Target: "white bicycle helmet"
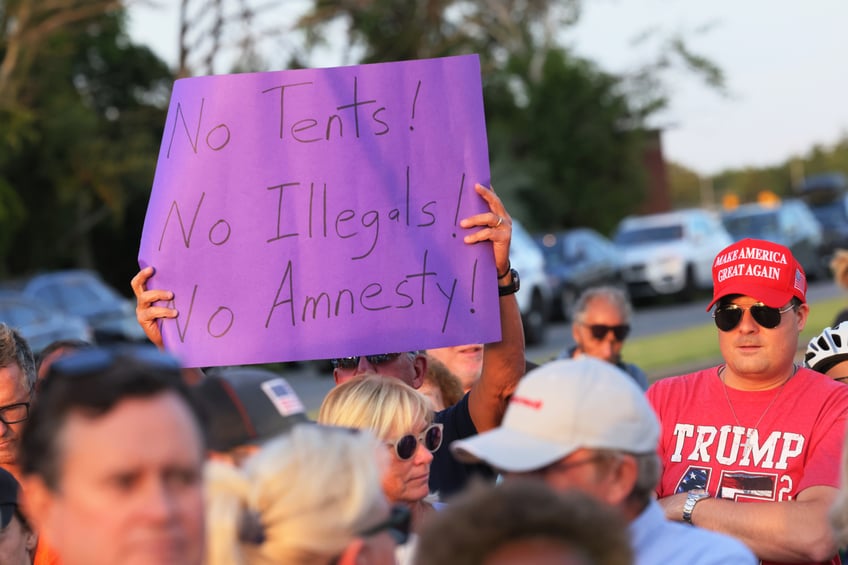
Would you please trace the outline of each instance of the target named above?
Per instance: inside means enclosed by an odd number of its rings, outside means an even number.
[[[817,336],[811,339],[806,350],[805,362],[808,367],[818,372],[825,373],[837,363],[848,360],[848,320],[833,328],[827,327]]]

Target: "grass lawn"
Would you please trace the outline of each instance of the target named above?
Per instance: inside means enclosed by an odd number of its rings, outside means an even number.
[[[717,336],[717,329],[711,320],[703,324],[679,331],[663,333],[641,338],[633,338],[627,341],[623,354],[624,359],[639,366],[648,373],[658,372],[664,368],[720,358]],[[808,341],[832,323],[836,313],[845,306],[844,296],[831,299],[810,303],[810,315],[799,340],[799,347],[805,349]]]

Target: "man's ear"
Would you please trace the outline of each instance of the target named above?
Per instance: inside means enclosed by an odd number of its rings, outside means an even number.
[[[22,478],[21,482],[22,490],[21,508],[33,531],[50,539],[49,531],[50,519],[55,495],[46,484],[42,478],[34,475],[30,475]]]
[[[615,506],[621,506],[629,496],[636,484],[638,477],[638,466],[635,457],[626,454],[622,454],[617,461],[613,463],[609,471],[610,475],[607,489],[604,496],[609,504]]]
[[[413,364],[415,372],[411,386],[416,389],[420,388],[424,382],[428,367],[428,362],[426,354],[422,353],[418,353],[413,360]]]
[[[578,333],[578,324],[575,320],[571,326],[571,331],[572,337],[577,349],[577,351],[581,351],[580,341],[580,337]]]
[[[27,529],[25,536],[25,547],[30,556],[32,556],[38,544],[38,535],[31,529]]]

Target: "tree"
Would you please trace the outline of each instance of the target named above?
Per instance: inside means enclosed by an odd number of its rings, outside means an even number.
[[[641,67],[619,78],[605,73],[589,62],[574,58],[561,44],[564,30],[578,21],[582,5],[581,0],[425,0],[405,3],[396,0],[314,0],[312,8],[298,23],[307,33],[307,48],[321,44],[331,26],[341,23],[347,31],[345,63],[362,63],[479,53],[483,67],[484,91],[493,174],[498,192],[528,227],[554,229],[586,224],[607,232],[623,215],[636,211],[643,197],[642,131],[648,118],[669,102],[663,74],[680,66],[701,76],[714,88],[723,89],[723,75],[708,59],[689,49],[679,35],[662,39],[659,50]],[[644,40],[658,37],[654,34],[645,34]]]
[[[18,249],[27,249],[28,253],[6,253],[5,271],[20,273],[47,267],[81,266],[92,267],[133,265],[143,213],[151,183],[171,78],[169,68],[146,48],[132,45],[124,33],[124,12],[111,11],[87,20],[72,22],[43,39],[31,60],[29,76],[17,86],[16,110],[11,115],[26,115],[26,128],[0,151],[5,158],[0,163],[0,184],[12,188],[26,214],[26,223],[19,222],[12,234],[3,225],[1,242],[12,241]],[[134,267],[117,275],[123,286]],[[132,217],[132,226],[125,230],[122,223]]]
[[[638,116],[634,116],[626,98],[620,91],[620,80],[595,68],[592,63],[572,56],[560,49],[551,48],[545,52],[538,80],[529,80],[528,65],[532,64],[530,57],[514,57],[508,67],[510,74],[502,76],[498,83],[488,85],[485,91],[493,174],[500,185],[498,189],[507,195],[509,207],[532,229],[551,229],[591,225],[606,233],[618,222],[624,210],[632,209],[641,201],[644,183],[642,164],[642,135]]]

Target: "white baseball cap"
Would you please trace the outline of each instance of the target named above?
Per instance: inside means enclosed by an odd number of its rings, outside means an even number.
[[[530,472],[549,465],[581,448],[604,449],[639,454],[656,452],[660,428],[656,415],[641,390],[628,375],[610,363],[587,356],[576,359],[553,361],[529,372],[520,382],[511,399],[500,427],[466,439],[453,442],[450,447],[457,459],[466,462],[483,461],[500,470],[511,472]]]

